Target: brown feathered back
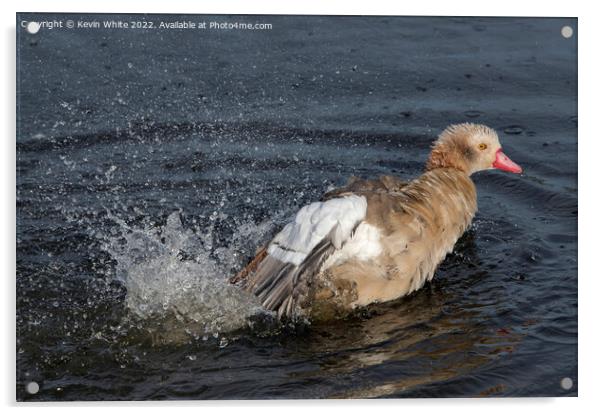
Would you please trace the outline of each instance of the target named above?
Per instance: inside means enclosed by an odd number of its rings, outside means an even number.
[[[454,168],[432,169],[409,183],[399,192],[392,193],[378,192],[359,192],[367,198],[368,208],[364,223],[380,231],[381,254],[371,259],[352,259],[339,263],[335,263],[325,271],[326,278],[333,282],[331,286],[353,286],[354,293],[351,304],[341,304],[342,307],[352,307],[391,300],[400,297],[420,288],[432,278],[438,265],[453,248],[456,241],[469,226],[477,209],[476,190],[472,180],[464,173]],[[347,284],[340,283],[347,280]]]

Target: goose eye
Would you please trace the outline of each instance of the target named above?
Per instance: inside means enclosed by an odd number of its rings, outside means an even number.
[[[481,143],[480,145],[479,143],[479,148],[480,150],[484,150],[487,149],[487,144],[483,143]]]

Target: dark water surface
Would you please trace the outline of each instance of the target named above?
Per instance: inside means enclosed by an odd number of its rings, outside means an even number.
[[[561,26],[576,26],[575,19],[534,19],[236,16],[72,16],[20,14],[17,23],[17,399],[22,400],[72,400],[496,396],[577,395],[577,173],[576,38],[562,38]],[[480,208],[473,225],[438,270],[433,282],[405,299],[363,310],[343,321],[305,327],[279,327],[251,298],[225,283],[296,210],[353,175],[368,177],[391,173],[407,178],[420,174],[432,140],[447,124],[467,121],[484,123],[498,130],[505,152],[525,169],[521,176],[489,171],[475,175]],[[272,23],[272,30],[167,30],[43,29],[33,36],[21,29],[20,20],[206,20]],[[40,387],[38,394],[27,394],[26,385],[34,380]],[[573,380],[571,389],[561,388],[562,378]]]

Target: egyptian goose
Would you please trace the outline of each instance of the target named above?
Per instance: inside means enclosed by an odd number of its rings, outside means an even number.
[[[345,187],[325,194],[321,201],[310,204],[300,209],[293,220],[282,229],[231,282],[240,283],[244,289],[256,295],[266,309],[276,311],[279,317],[297,318],[303,316],[328,318],[360,306],[397,299],[419,289],[432,278],[438,265],[453,248],[455,243],[470,225],[477,209],[476,189],[470,175],[491,168],[520,174],[523,170],[503,153],[496,132],[483,125],[465,123],[447,127],[434,143],[423,174],[408,183],[389,175],[375,180],[351,179]]]

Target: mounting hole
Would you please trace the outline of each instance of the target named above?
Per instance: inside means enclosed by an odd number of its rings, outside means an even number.
[[[40,25],[38,22],[28,22],[26,26],[26,30],[31,34],[35,34],[39,31],[41,26]]]
[[[571,38],[573,35],[573,28],[570,26],[563,26],[561,30],[561,35],[565,38]]]
[[[32,394],[36,394],[38,393],[40,388],[38,383],[33,381],[31,382],[30,382],[26,385],[26,389],[27,393]]]
[[[561,387],[565,390],[569,390],[572,389],[573,385],[573,382],[571,378],[567,377],[566,377],[562,379],[560,383]]]

